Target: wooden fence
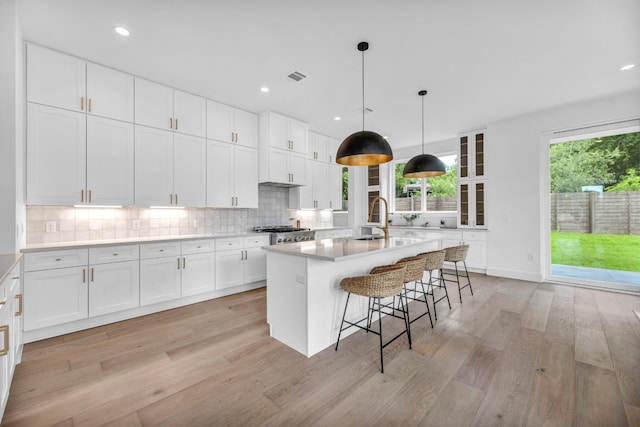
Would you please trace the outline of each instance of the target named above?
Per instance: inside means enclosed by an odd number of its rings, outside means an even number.
[[[457,211],[457,200],[456,196],[443,196],[441,197],[427,197],[427,211]],[[414,211],[420,211],[421,207],[421,197],[404,197],[395,199],[395,212]]]
[[[573,232],[601,234],[631,234],[640,235],[640,192],[612,192],[608,193],[587,192],[583,193],[552,193],[550,206],[551,212],[551,230]]]

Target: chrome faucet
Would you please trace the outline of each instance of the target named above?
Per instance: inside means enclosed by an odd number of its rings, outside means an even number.
[[[369,212],[368,220],[370,223],[372,219],[374,206],[376,201],[380,200],[384,202],[385,207],[385,211],[384,226],[375,226],[383,231],[385,240],[389,240],[388,221],[388,213],[389,215],[388,206],[388,202],[384,197],[380,196],[376,196],[371,202]]]

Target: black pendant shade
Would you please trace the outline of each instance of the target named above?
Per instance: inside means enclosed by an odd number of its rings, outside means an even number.
[[[403,172],[403,177],[408,178],[419,178],[439,176],[446,174],[446,168],[443,162],[435,156],[428,154],[424,154],[424,97],[427,93],[427,90],[422,90],[418,93],[422,98],[422,154],[416,156],[410,159],[405,165]]]
[[[403,171],[403,177],[410,178],[415,178],[432,177],[442,175],[446,173],[446,168],[444,164],[440,159],[433,155],[427,154],[421,154],[412,158],[406,164]]]
[[[354,133],[347,137],[341,144],[336,155],[336,162],[343,165],[354,166],[372,165],[385,163],[393,159],[393,156],[391,148],[387,141],[380,135],[374,132],[362,130]]]
[[[364,166],[381,164],[393,160],[393,154],[390,146],[386,140],[380,135],[374,132],[364,130],[365,107],[364,98],[364,53],[369,47],[368,42],[359,42],[358,49],[362,54],[362,131],[356,132],[347,137],[341,144],[337,151],[336,158],[336,163],[351,166]]]

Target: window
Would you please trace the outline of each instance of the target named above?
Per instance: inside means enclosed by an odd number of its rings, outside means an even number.
[[[348,211],[348,200],[349,178],[349,172],[348,167],[344,166],[346,167],[342,167],[341,173],[342,179],[342,203],[341,210]]]
[[[392,211],[397,212],[412,212],[457,211],[457,155],[452,155],[438,157],[446,164],[447,174],[431,178],[403,178],[402,173],[408,160],[395,161],[391,169],[394,174],[391,181],[394,185],[395,196],[392,202]]]

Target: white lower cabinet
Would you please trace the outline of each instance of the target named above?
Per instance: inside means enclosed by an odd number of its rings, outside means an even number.
[[[180,242],[165,242],[140,245],[140,305],[142,306],[179,298],[181,295],[181,270],[182,260],[180,256]]]
[[[181,271],[181,293],[182,297],[195,295],[215,290],[215,265],[214,240],[195,240],[191,241],[182,242],[181,247],[182,258]]]
[[[222,289],[267,279],[266,278],[266,255],[260,247],[269,245],[269,236],[258,236],[254,237],[219,239],[216,242],[216,252],[215,256],[216,264],[216,289]]]
[[[487,252],[486,243],[487,235],[485,231],[443,231],[443,247],[450,247],[468,243],[469,247],[466,259],[466,264],[468,268],[485,271],[487,267]]]
[[[12,270],[8,272],[5,279],[0,284],[0,297],[3,297],[3,302],[0,306],[0,345],[2,345],[0,352],[0,421],[6,406],[12,379],[16,364],[20,362],[23,342],[22,338],[23,308],[23,302],[20,275],[20,264],[18,263]]]
[[[106,314],[139,306],[139,263],[136,259],[135,261],[117,262],[105,264],[100,264],[90,267],[89,304],[89,316],[94,316]]]

